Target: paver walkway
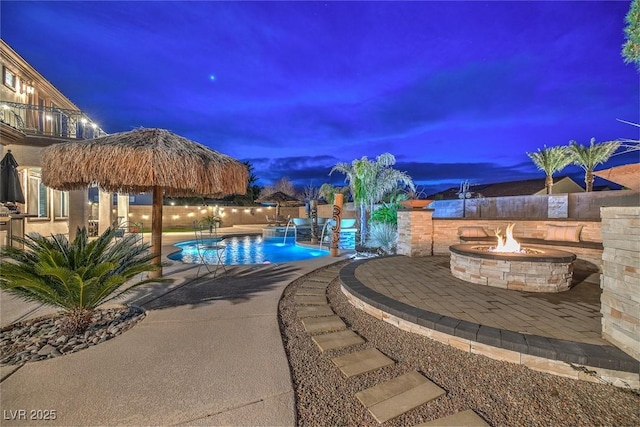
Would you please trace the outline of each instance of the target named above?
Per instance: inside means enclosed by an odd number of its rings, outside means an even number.
[[[396,256],[365,260],[349,264],[341,270],[340,277],[343,286],[350,295],[378,316],[392,316],[406,329],[414,328],[440,341],[465,351],[478,353],[502,360],[523,364],[532,368],[574,378],[587,379],[574,369],[573,364],[590,369],[589,373],[620,386],[638,387],[640,366],[636,360],[600,337],[600,298],[599,275],[578,271],[574,272],[574,287],[568,291],[553,294],[515,291],[468,283],[451,276],[448,256],[415,257]]]
[[[365,342],[359,335],[348,329],[342,320],[333,311],[325,296],[328,285],[338,277],[339,270],[336,265],[307,276],[294,295],[297,306],[297,314],[310,338],[315,342],[323,353],[329,350],[354,346]],[[356,397],[379,423],[392,419],[444,395],[446,392],[417,371],[413,371],[356,393]],[[355,351],[331,359],[335,366],[347,377],[352,377],[375,371],[387,366],[394,365],[394,361],[375,348],[368,348],[359,351]],[[454,419],[448,416],[447,423],[455,422],[459,426],[486,426],[486,422],[474,412],[470,410],[454,415]],[[309,290],[313,291],[312,295],[319,299],[311,299],[306,297]],[[439,420],[434,420],[436,426]]]

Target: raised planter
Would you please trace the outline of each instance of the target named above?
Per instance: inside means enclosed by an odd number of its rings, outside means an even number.
[[[426,207],[431,203],[433,202],[433,200],[419,199],[410,199],[408,200],[404,200],[400,202],[401,206],[408,209],[422,209]]]

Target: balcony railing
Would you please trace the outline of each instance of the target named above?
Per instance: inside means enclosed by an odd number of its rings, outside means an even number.
[[[91,121],[91,119],[82,112],[77,110],[64,109],[56,107],[43,107],[34,105],[17,103],[5,101],[0,101],[0,121],[29,135],[43,135],[71,139],[92,139],[106,134],[101,128]]]

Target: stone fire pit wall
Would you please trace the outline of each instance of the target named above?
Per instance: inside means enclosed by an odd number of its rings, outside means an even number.
[[[461,244],[450,247],[451,254],[450,263],[452,275],[458,278],[472,283],[506,289],[533,292],[546,292],[555,293],[568,290],[571,286],[573,271],[573,262],[575,255],[562,251],[546,251],[542,255],[526,256],[515,254],[499,254],[488,252],[474,251],[473,247],[478,245]]]

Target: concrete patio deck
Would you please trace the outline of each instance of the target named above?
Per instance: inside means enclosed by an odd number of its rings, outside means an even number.
[[[277,305],[285,286],[316,269],[344,259],[324,257],[309,261],[255,266],[235,266],[213,280],[210,276],[194,279],[197,266],[172,263],[164,268],[164,275],[175,280],[170,284],[154,284],[139,288],[120,302],[138,305],[147,310],[147,317],[132,329],[113,339],[79,352],[20,366],[3,366],[0,372],[0,406],[5,412],[2,425],[236,425],[295,425],[295,403],[288,363],[279,330]],[[35,304],[28,304],[2,293],[0,300],[2,325],[52,312]],[[192,238],[193,233],[171,233],[164,236],[163,257],[177,249],[171,243]],[[30,419],[30,410],[54,410],[57,418],[49,421]],[[220,234],[244,234],[259,231],[254,227],[222,229]],[[13,420],[11,414],[26,414]]]

